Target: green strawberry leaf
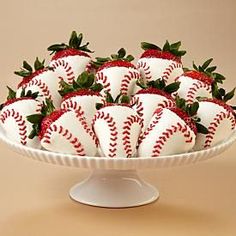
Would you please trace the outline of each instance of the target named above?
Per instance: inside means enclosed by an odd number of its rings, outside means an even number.
[[[23,68],[30,72],[34,71],[33,70],[31,66],[26,62],[28,61],[23,61]]]
[[[180,85],[180,82],[176,82],[172,83],[168,85],[165,87],[164,86],[164,91],[170,94],[174,93],[175,92],[179,89]]]
[[[234,87],[233,90],[229,91],[231,92],[226,93],[223,99],[224,102],[226,102],[233,98],[234,97],[235,89]]]
[[[141,42],[141,48],[144,50],[154,49],[157,50],[161,50],[161,48],[154,44],[145,42]]]
[[[27,120],[31,123],[33,124],[37,124],[41,122],[44,117],[42,114],[35,114],[27,116]]]
[[[16,92],[8,86],[7,85],[8,93],[7,100],[8,100],[16,98]]]
[[[208,129],[204,126],[201,124],[197,122],[194,124],[196,124],[197,130],[198,133],[207,134],[209,133]]]
[[[204,62],[202,66],[203,70],[207,69],[207,68],[213,60],[213,58],[212,58],[208,59],[208,60]]]

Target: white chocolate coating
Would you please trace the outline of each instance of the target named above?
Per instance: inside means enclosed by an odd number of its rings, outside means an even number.
[[[210,102],[206,101],[203,101],[199,102],[199,108],[197,113],[197,117],[201,119],[200,123],[206,127],[207,129],[208,127],[209,134],[203,134],[199,133],[197,134],[196,143],[194,147],[195,150],[200,150],[206,148],[212,147],[225,140],[231,135],[235,128],[235,119],[233,114],[225,109],[225,108],[217,104]]]
[[[166,108],[160,108],[160,112],[158,114],[154,114],[146,130],[142,136],[139,141],[140,142],[138,150],[138,156],[145,157],[151,157],[176,154],[187,152],[193,148],[195,141],[195,134],[178,115]]]
[[[203,82],[192,78],[187,76],[181,76],[177,78],[177,81],[181,82],[180,85],[180,86],[177,92],[177,95],[185,99],[188,103],[192,103],[197,100],[195,99],[198,97],[205,97],[210,98],[212,97],[211,92],[211,86]]]
[[[167,84],[172,83],[179,76],[183,74],[182,64],[175,61],[166,59],[158,58],[140,58],[138,61],[137,65],[138,69],[140,72],[142,77],[146,82],[157,79],[162,78],[164,79]]]
[[[5,132],[6,136],[7,137],[11,140],[17,143],[21,143],[23,145],[30,146],[28,147],[40,148],[40,143],[37,137],[30,139],[28,137],[32,130],[32,123],[28,122],[26,118],[28,116],[33,114],[38,113],[41,108],[41,103],[38,101],[31,99],[26,99],[28,100],[23,100],[17,101],[4,107],[1,112],[0,117],[1,126]]]
[[[134,92],[135,87],[137,79],[139,79],[140,75],[138,70],[133,68],[121,67],[116,66],[114,67],[105,68],[97,72],[96,77],[96,81],[104,86],[104,88],[102,92],[107,91],[111,94],[113,98],[115,98],[122,92],[123,94],[132,95]]]
[[[124,158],[134,156],[136,152],[136,146],[141,129],[142,119],[138,116],[134,110],[128,107],[124,106],[108,106],[97,111],[93,121],[93,127],[99,141],[100,146],[101,150],[101,155],[105,155],[106,157],[117,158],[115,157]]]
[[[59,81],[60,81],[56,73],[52,70],[47,70],[38,75],[35,76],[30,82],[19,88],[17,90],[16,96],[19,98],[23,88],[25,88],[25,91],[31,90],[33,92],[39,92],[39,96],[40,95],[38,99],[41,101],[45,101],[45,98],[51,98],[55,107],[59,109],[61,101],[62,100],[61,96],[58,92],[59,88]]]
[[[79,95],[77,96],[71,97],[65,100],[61,103],[61,108],[64,109],[69,109],[78,110],[81,106],[81,111],[83,112],[89,126],[90,125],[91,125],[92,120],[96,112],[97,112],[96,107],[96,103],[102,103],[102,98],[101,96],[93,95],[85,95],[81,96]]]
[[[72,110],[65,113],[54,122],[52,123],[47,131],[41,140],[41,144],[45,149],[50,151],[64,153],[81,155],[82,156],[86,155],[89,156],[95,156],[96,152],[97,152],[96,141],[93,131],[86,125],[86,122],[83,116],[78,116],[75,111]]]

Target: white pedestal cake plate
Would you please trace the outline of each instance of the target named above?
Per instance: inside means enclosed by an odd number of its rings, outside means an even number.
[[[95,206],[113,208],[118,208],[133,207],[148,204],[158,199],[159,193],[157,189],[144,181],[138,176],[137,171],[139,169],[158,168],[178,166],[191,164],[211,158],[225,151],[236,139],[236,132],[235,130],[231,137],[224,142],[214,147],[204,150],[175,155],[150,158],[145,157],[131,158],[117,158],[95,157],[82,157],[74,155],[50,152],[48,151],[30,148],[13,142],[6,138],[1,128],[0,131],[0,140],[3,142],[13,150],[18,153],[36,160],[58,165],[83,168],[88,168],[92,170],[91,175],[85,180],[71,188],[70,193],[70,197],[74,200],[84,204]]]

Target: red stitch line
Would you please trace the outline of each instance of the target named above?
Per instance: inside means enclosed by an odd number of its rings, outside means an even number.
[[[71,66],[68,66],[68,62],[64,62],[66,61],[63,59],[58,59],[53,61],[52,61],[50,66],[55,70],[59,68],[57,67],[62,67],[60,68],[64,69],[64,70],[66,74],[66,78],[63,78],[63,80],[67,80],[69,84],[72,84],[74,79],[75,79],[74,71],[73,71]],[[62,78],[61,76],[60,78]]]
[[[132,125],[136,123],[140,125],[141,128],[143,128],[143,119],[141,118],[137,115],[132,115],[128,117],[124,123],[123,130],[122,135],[123,133],[123,143],[125,152],[127,156],[127,157],[131,157],[133,150],[132,150],[130,137],[131,129]]]
[[[192,87],[190,87],[188,93],[187,91],[186,99],[188,103],[193,103],[196,98],[196,93],[197,93],[199,89],[203,88],[207,90],[207,91],[211,93],[211,86],[207,84],[197,80],[197,81],[192,84]]]
[[[116,141],[118,137],[117,136],[118,132],[117,131],[116,124],[113,118],[113,116],[112,118],[108,112],[105,117],[105,113],[102,111],[98,111],[95,115],[92,121],[92,126],[94,130],[94,125],[97,120],[102,119],[100,120],[105,120],[108,125],[108,126],[110,130],[110,141],[108,150],[109,150],[108,156],[111,157],[116,157],[117,153],[116,155],[117,148],[116,150],[117,144],[117,142]]]
[[[105,75],[104,74],[102,71],[99,71],[96,75],[96,80],[101,83],[106,91],[109,92],[111,91],[110,84],[108,81],[108,77]]]
[[[13,109],[7,109],[1,114],[0,119],[2,122],[4,124],[7,118],[12,117],[15,121],[17,125],[19,130],[20,140],[21,144],[26,145],[27,143],[26,138],[27,140],[27,129],[25,120],[23,120],[23,118],[18,112]]]
[[[33,86],[37,86],[41,91],[43,96],[47,97],[47,98],[51,99],[51,95],[48,87],[46,84],[46,83],[43,82],[39,79],[35,78],[35,79],[30,80],[28,83],[23,85],[22,87],[23,89],[26,88]]]
[[[163,78],[166,83],[169,78],[171,74],[174,70],[174,69],[178,68],[182,68],[182,67],[181,63],[176,63],[178,62],[173,61],[165,70],[163,73],[162,80]]]
[[[140,61],[138,61],[137,66],[138,69],[142,69],[145,76],[146,81],[148,81],[152,79],[151,71],[150,70],[150,66],[148,66],[146,62]]]
[[[177,125],[172,125],[170,130],[170,128],[167,129],[163,132],[162,133],[156,141],[152,151],[152,157],[156,157],[160,155],[161,151],[163,148],[166,142],[172,135],[178,131],[183,132],[184,137],[186,138],[185,141],[186,143],[190,143],[192,142],[192,138],[186,124],[183,125],[178,122]]]
[[[213,120],[208,127],[209,133],[204,137],[206,138],[204,144],[204,148],[209,148],[211,145],[214,138],[214,136],[217,130],[217,128],[220,124],[225,118],[229,118],[229,119],[231,122],[231,129],[234,130],[235,126],[235,119],[232,113],[230,112],[225,112],[221,111],[220,113],[216,114],[216,115]]]
[[[59,127],[54,124],[49,127],[51,128],[47,130],[43,138],[43,143],[47,143],[50,144],[51,142],[51,137],[52,133],[49,131],[54,130],[52,131],[57,132],[63,137],[70,142],[70,143],[74,148],[77,154],[81,156],[85,156],[85,154],[84,149],[82,145],[76,137],[73,137],[73,135],[69,130],[64,128],[61,126],[59,126]]]
[[[129,89],[130,84],[132,81],[133,80],[137,80],[139,77],[140,79],[140,77],[139,73],[135,71],[130,71],[129,69],[128,74],[124,75],[124,77],[121,82],[121,93],[123,94],[127,94]]]
[[[78,109],[76,111],[75,109],[76,116],[83,127],[83,128],[90,137],[92,137],[93,141],[94,140],[96,145],[98,144],[98,140],[95,134],[92,129],[87,123],[86,118],[84,116],[84,110],[83,112],[82,107],[78,105]]]

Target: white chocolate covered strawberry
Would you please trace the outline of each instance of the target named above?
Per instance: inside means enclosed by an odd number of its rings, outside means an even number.
[[[92,125],[95,133],[98,139],[101,151],[101,155],[105,155],[107,157],[116,158],[128,158],[134,156],[136,153],[136,147],[139,135],[141,131],[142,124],[142,120],[136,112],[127,104],[123,103],[119,104],[115,103],[106,103],[105,106],[98,110],[93,120]]]
[[[100,92],[103,88],[101,84],[95,83],[95,78],[94,74],[86,72],[84,72],[76,79],[78,80],[74,80],[72,85],[67,84],[63,80],[61,83],[61,88],[59,92],[63,97],[61,105],[62,110],[63,109],[69,109],[78,110],[78,109],[82,112],[85,117],[88,124],[91,125],[92,119],[94,116],[97,110],[96,109],[96,103],[101,103],[103,99],[100,93]]]
[[[183,73],[181,58],[187,51],[179,51],[180,45],[181,47],[181,42],[178,42],[171,44],[167,41],[162,49],[157,46],[156,45],[144,42],[141,43],[141,46],[145,51],[141,56],[137,64],[138,69],[146,82],[160,78],[164,79],[165,83],[171,83],[179,76]]]
[[[82,113],[78,109],[77,111],[71,110],[66,110],[62,109],[53,111],[49,109],[51,113],[47,114],[45,104],[42,109],[42,113],[34,114],[27,117],[27,118],[33,125],[33,129],[31,134],[31,138],[38,134],[42,147],[50,151],[70,154],[74,154],[82,156],[95,156],[97,149],[97,140],[92,129],[88,125]],[[51,104],[47,100],[47,106]]]
[[[151,81],[147,83],[147,86],[143,86],[143,89],[139,90],[133,97],[132,100],[133,108],[140,116],[143,120],[143,130],[145,130],[151,119],[155,110],[158,108],[171,107],[175,106],[175,102],[171,94],[172,93],[177,91],[179,86],[179,82],[173,83],[166,86],[164,80],[159,79],[155,81]]]
[[[195,150],[199,150],[212,147],[229,138],[231,134],[235,131],[235,114],[232,108],[224,102],[217,99],[205,99],[199,102],[199,107],[197,115],[200,119],[202,124],[208,129],[209,133],[207,134],[203,134],[199,133],[197,134],[196,143],[194,147]],[[230,96],[233,94],[233,89]]]
[[[74,31],[73,31],[70,38],[68,45],[64,43],[51,45],[52,46],[48,47],[48,51],[50,51],[56,54],[54,54],[50,63],[49,66],[53,68],[55,72],[61,80],[63,80],[67,83],[72,84],[73,80],[77,78],[82,72],[84,72],[91,61],[91,56],[87,53],[91,53],[92,51],[88,49],[88,43],[81,45],[83,37],[82,33],[78,34]]]
[[[196,133],[197,132],[196,127],[188,115],[178,108],[158,108],[155,112],[146,130],[142,136],[139,142],[138,152],[138,156],[143,157],[153,157],[183,153],[188,151],[192,149],[195,143]]]
[[[33,113],[40,112],[42,104],[37,100],[35,98],[36,93],[32,93],[28,92],[28,97],[24,96],[19,98],[15,98],[15,93],[13,90],[9,89],[11,93],[8,98],[8,99],[5,103],[1,105],[2,109],[0,115],[1,126],[5,133],[6,137],[15,142],[24,145],[36,148],[40,148],[40,143],[37,137],[31,139],[28,137],[31,131],[31,124],[26,119],[27,116]]]
[[[136,84],[136,81],[141,78],[139,72],[136,68],[135,65],[130,62],[134,59],[131,55],[126,56],[126,52],[122,47],[118,52],[118,54],[111,55],[111,58],[97,58],[96,57],[97,61],[92,63],[96,66],[99,66],[96,75],[96,81],[104,86],[104,91],[109,92],[113,97],[117,97],[121,93],[127,95],[133,95]]]
[[[59,93],[58,94],[60,80],[59,79],[55,72],[50,68],[44,66],[44,59],[41,63],[37,57],[34,66],[35,71],[34,72],[33,69],[25,60],[23,63],[23,68],[19,71],[15,72],[15,75],[16,74],[23,77],[22,81],[18,84],[18,87],[16,96],[19,97],[21,96],[22,90],[35,92],[39,92],[39,96],[38,99],[43,102],[46,98],[48,99],[52,99],[56,107],[59,107],[61,102],[61,97]]]
[[[216,66],[209,66],[213,59],[211,58],[198,67],[193,63],[193,70],[187,70],[180,76],[175,80],[180,82],[180,86],[177,92],[177,95],[183,98],[189,103],[193,103],[198,97],[202,97],[211,98],[212,96],[212,86],[214,86],[216,82],[217,83],[222,83],[222,82],[225,78],[224,76],[220,74],[215,72]]]

